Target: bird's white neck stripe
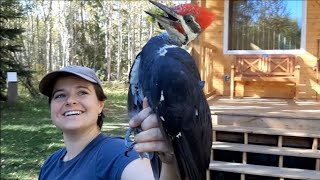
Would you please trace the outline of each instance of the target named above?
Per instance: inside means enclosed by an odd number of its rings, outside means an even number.
[[[158,51],[159,56],[165,56],[167,52],[167,49],[172,48],[176,48],[179,46],[173,45],[165,45],[165,46],[160,48]]]

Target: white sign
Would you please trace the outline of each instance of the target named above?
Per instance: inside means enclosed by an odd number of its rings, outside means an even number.
[[[7,72],[7,82],[17,82],[18,81],[17,76],[17,72]]]

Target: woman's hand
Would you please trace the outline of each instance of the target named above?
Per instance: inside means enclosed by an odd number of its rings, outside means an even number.
[[[143,102],[143,110],[133,117],[129,122],[130,127],[134,128],[139,126],[142,128],[142,132],[139,133],[135,135],[134,140],[137,143],[134,145],[134,149],[138,152],[158,152],[161,160],[165,163],[171,163],[173,158],[173,155],[171,147],[169,146],[161,132],[157,118],[155,114],[151,114],[152,111],[148,104],[148,102],[146,98],[145,98]]]

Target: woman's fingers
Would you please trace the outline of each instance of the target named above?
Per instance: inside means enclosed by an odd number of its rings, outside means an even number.
[[[129,121],[130,128],[131,127],[136,127],[141,126],[142,130],[147,130],[153,128],[158,127],[158,123],[157,118],[155,114],[151,114],[152,111],[148,104],[147,98],[144,98],[143,103],[143,110],[140,112]]]
[[[152,141],[159,141],[164,140],[164,139],[161,132],[159,128],[154,128],[146,130],[145,130],[135,135],[134,140],[136,143],[140,143]]]
[[[159,128],[152,128],[147,130],[146,130],[139,133],[140,134],[135,135],[134,140],[136,143],[134,147],[136,151],[141,152],[151,152],[155,151],[160,152],[170,152],[170,151],[169,147],[164,139],[162,134]]]
[[[173,152],[172,150],[164,138],[159,127],[159,123],[158,122],[157,117],[155,114],[151,114],[152,112],[151,108],[150,108],[148,103],[147,98],[144,98],[143,103],[143,110],[141,111],[129,121],[129,125],[133,128],[138,127],[140,126],[143,131],[135,135],[134,140],[135,143],[134,148],[137,152],[158,152],[159,155],[163,163],[168,163],[172,162],[173,156]]]
[[[158,121],[156,115],[154,114],[150,114],[141,124],[141,126],[142,130],[146,130],[154,128],[159,127]]]
[[[168,147],[165,142],[166,141],[153,141],[149,142],[139,143],[134,145],[134,149],[138,152],[157,152],[170,153],[172,152]]]
[[[140,126],[143,121],[149,116],[151,112],[151,108],[149,107],[146,108],[141,111],[136,115],[132,118],[131,118],[129,122],[129,126],[135,128],[133,127],[137,127]]]
[[[149,107],[148,101],[146,97],[144,97],[143,102],[143,109],[147,108],[148,107]]]

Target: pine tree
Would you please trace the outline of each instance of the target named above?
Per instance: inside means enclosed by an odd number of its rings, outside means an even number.
[[[25,68],[23,64],[16,58],[16,54],[23,51],[22,41],[19,41],[19,37],[24,31],[24,29],[18,26],[16,22],[25,15],[22,6],[19,1],[9,0],[2,0],[0,3],[0,63],[1,61],[0,68],[0,85],[1,89],[0,98],[1,101],[6,101],[6,94],[7,84],[6,80],[7,72],[12,71],[17,72],[19,78],[23,78],[27,79],[31,77],[31,72]]]

